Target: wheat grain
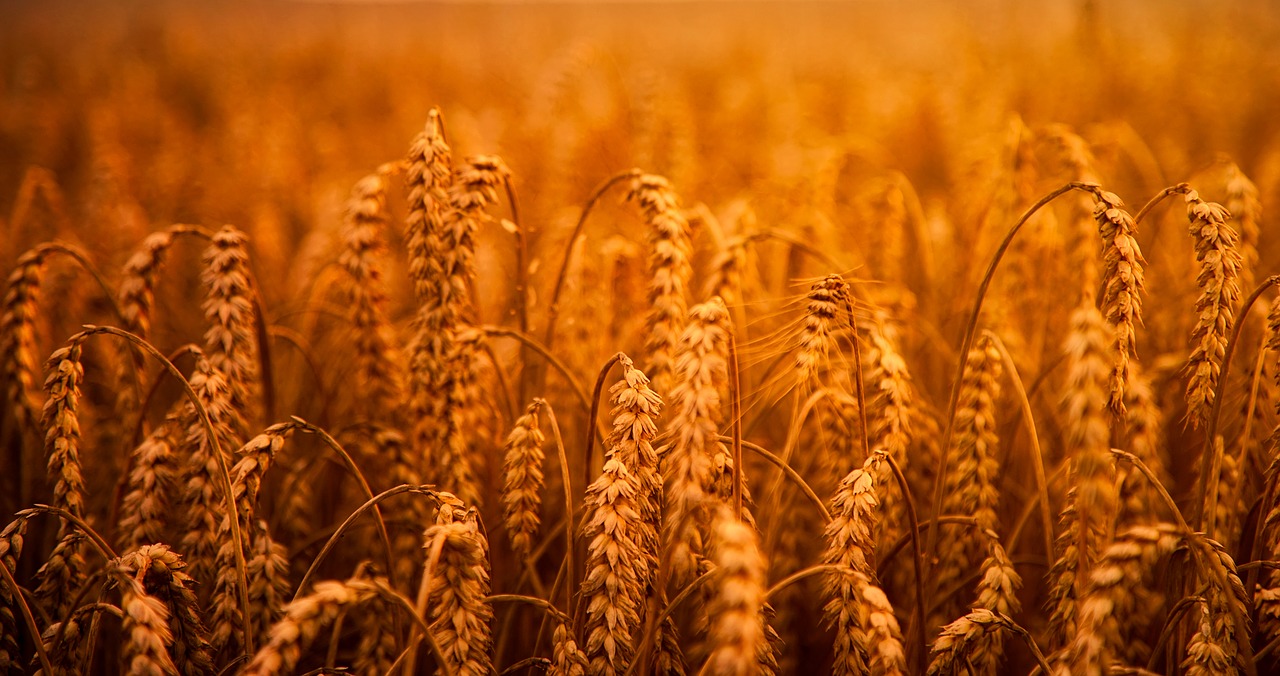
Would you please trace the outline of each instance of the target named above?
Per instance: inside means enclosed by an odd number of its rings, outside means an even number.
[[[719,428],[723,420],[721,393],[728,385],[729,316],[724,304],[718,298],[691,308],[686,328],[675,361],[675,385],[670,394],[670,444],[660,450],[664,479],[665,514],[664,535],[664,566],[676,587],[684,587],[696,573],[698,558],[704,554],[703,543],[710,530],[710,516],[705,505],[713,480],[713,457],[727,457],[727,451],[719,439]]]
[[[7,394],[21,429],[33,429],[39,418],[29,394],[35,382],[36,337],[35,333],[39,307],[40,289],[44,273],[45,259],[49,251],[47,247],[37,247],[21,255],[9,277],[3,305],[4,311],[0,318],[0,337],[2,341]]]
[[[484,676],[493,673],[491,627],[493,613],[485,598],[490,592],[487,544],[479,531],[475,508],[465,511],[442,507],[437,524],[427,529],[424,535],[428,551],[439,548],[439,566],[430,579],[429,594],[429,619],[433,637],[439,646],[451,671],[460,676]]]
[[[716,511],[712,529],[715,545],[715,561],[719,571],[716,594],[710,608],[711,626],[708,637],[710,653],[704,670],[709,674],[742,676],[759,672],[758,653],[767,648],[762,613],[765,596],[764,586],[766,567],[754,529],[735,518],[729,508],[722,505]]]
[[[570,627],[564,623],[558,623],[553,633],[553,661],[547,673],[551,676],[586,676],[589,665],[588,659],[579,647]]]
[[[633,178],[627,198],[639,207],[648,227],[649,257],[649,308],[645,322],[647,337],[645,345],[649,360],[648,372],[655,382],[655,388],[664,392],[670,391],[680,339],[683,333],[687,316],[688,288],[692,274],[690,259],[692,252],[689,224],[679,209],[679,198],[667,179],[647,173]]]
[[[1220,204],[1201,201],[1197,192],[1188,189],[1185,194],[1191,235],[1196,239],[1196,257],[1202,266],[1196,280],[1202,291],[1195,305],[1197,320],[1191,339],[1193,348],[1187,364],[1187,371],[1190,375],[1186,392],[1189,419],[1197,425],[1206,423],[1213,404],[1214,389],[1217,384],[1228,333],[1231,329],[1240,293],[1241,258],[1238,248],[1238,235],[1226,220],[1231,216]]]
[[[536,400],[526,408],[526,413],[517,420],[507,439],[505,451],[503,500],[505,507],[506,525],[514,552],[518,559],[528,559],[540,525],[541,493],[544,482],[542,466],[545,458],[543,447],[546,438],[539,426],[538,415],[541,404]]]
[[[1114,193],[1098,190],[1095,195],[1094,215],[1102,241],[1103,287],[1102,311],[1112,328],[1115,350],[1111,376],[1109,405],[1119,416],[1124,414],[1124,391],[1129,379],[1130,362],[1134,357],[1136,349],[1136,327],[1142,323],[1142,295],[1145,289],[1144,260],[1136,238],[1136,225],[1133,218],[1123,208],[1123,202]]]
[[[293,672],[301,657],[304,647],[312,641],[323,626],[333,622],[343,610],[359,606],[375,596],[378,592],[375,582],[353,578],[344,582],[334,581],[323,581],[316,583],[312,593],[293,601],[286,606],[284,617],[270,629],[268,642],[256,653],[243,672],[247,676],[267,676]]]
[[[205,335],[207,356],[213,367],[224,375],[230,394],[227,423],[238,440],[247,437],[249,423],[258,417],[257,373],[256,310],[246,247],[247,236],[230,225],[215,233],[203,257],[205,267],[202,277],[207,289],[206,299],[202,307],[209,325]]]
[[[355,340],[358,382],[366,396],[357,399],[358,411],[366,419],[382,421],[393,418],[401,400],[403,387],[393,332],[386,315],[388,299],[383,273],[385,249],[382,233],[387,228],[386,181],[381,171],[362,178],[353,188],[345,210],[344,249],[338,260],[352,280],[349,295],[352,319],[356,330]]]

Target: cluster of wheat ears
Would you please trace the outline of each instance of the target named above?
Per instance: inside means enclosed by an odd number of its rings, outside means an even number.
[[[911,292],[869,275],[930,237],[910,185],[899,175],[878,183],[866,268],[841,269],[819,242],[758,225],[744,208],[731,223],[683,202],[668,179],[636,170],[600,177],[558,253],[533,255],[508,165],[494,154],[455,158],[442,114],[434,110],[403,160],[388,162],[353,186],[338,247],[298,306],[309,308],[301,330],[270,319],[248,235],[233,226],[172,225],[146,236],[116,275],[100,268],[96,253],[56,240],[26,250],[8,277],[0,323],[8,471],[18,473],[27,503],[0,531],[0,672],[178,674],[365,673],[740,674],[1261,673],[1275,666],[1280,636],[1280,502],[1272,407],[1280,405],[1280,277],[1258,278],[1259,191],[1232,163],[1160,192],[1135,212],[1099,182],[1087,144],[1066,127],[1018,128],[1007,189],[984,212],[1007,234],[990,248],[980,285],[949,302],[963,311],[955,347],[915,312]],[[1190,293],[1148,291],[1137,229],[1153,222],[1188,262]],[[1192,323],[1189,353],[1140,355],[1147,297]],[[58,185],[47,172],[29,171],[7,226],[17,230],[35,202],[57,203]],[[53,271],[61,293],[100,320],[71,335],[50,335],[49,318],[73,303],[46,292]],[[1061,188],[1031,193],[1032,156],[1063,169]],[[784,270],[799,257],[829,269],[794,294]],[[322,415],[308,421],[285,409],[283,388],[306,391]],[[480,268],[485,246],[512,260],[500,275]],[[198,279],[165,259],[200,250]],[[204,295],[197,321],[168,288]],[[181,326],[202,326],[202,339],[164,349]],[[625,237],[593,236],[606,208]],[[1056,307],[1048,308],[1027,287],[1052,282]]]

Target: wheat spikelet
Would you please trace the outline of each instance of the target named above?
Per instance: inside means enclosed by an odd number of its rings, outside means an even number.
[[[128,639],[122,643],[122,657],[127,673],[142,676],[176,676],[178,671],[166,648],[173,640],[169,625],[169,613],[162,601],[146,593],[141,582],[125,575],[118,575],[116,581],[121,590],[121,609],[124,614],[124,631]]]
[[[631,638],[639,623],[639,602],[644,590],[643,554],[639,542],[643,528],[638,499],[638,481],[619,456],[615,455],[606,461],[600,477],[588,488],[586,496],[587,519],[583,525],[582,536],[587,542],[586,574],[580,594],[587,602],[584,626],[585,652],[589,661],[588,673],[621,676],[636,654]]]
[[[53,504],[77,516],[85,515],[86,484],[83,477],[80,453],[81,437],[79,410],[83,372],[81,338],[55,351],[46,363],[46,397],[43,420],[49,482],[54,485]],[[63,618],[70,609],[69,604],[83,581],[83,554],[81,549],[82,535],[64,520],[60,520],[57,546],[38,574],[40,582],[35,595],[46,603],[52,615]]]
[[[847,286],[842,278],[837,275],[831,275],[813,284],[808,295],[805,317],[794,362],[799,383],[817,383],[818,374],[826,367],[829,354],[835,343],[834,333],[840,329],[839,317],[847,292]]]
[[[408,153],[405,181],[408,192],[408,212],[405,228],[405,237],[408,250],[409,270],[419,302],[426,305],[435,292],[435,279],[439,273],[433,267],[438,265],[436,250],[444,212],[449,203],[448,188],[453,178],[451,151],[443,136],[442,122],[438,108],[430,111],[424,131],[414,138]]]
[[[935,589],[946,590],[965,577],[983,560],[987,548],[981,534],[985,530],[998,531],[999,488],[997,484],[1000,466],[998,458],[999,440],[996,431],[1002,359],[992,339],[984,334],[968,353],[958,396],[952,444],[946,464],[945,491],[942,507],[942,514],[968,514],[974,517],[978,530],[964,530],[951,537],[940,540],[939,554],[940,558],[932,583]],[[959,600],[939,606],[931,624],[940,625],[960,610]]]
[[[672,582],[680,588],[696,574],[698,558],[703,555],[703,543],[710,526],[705,504],[713,479],[713,456],[727,456],[727,451],[719,440],[719,428],[722,422],[721,392],[728,385],[729,316],[724,304],[718,298],[691,308],[688,321],[675,362],[676,383],[670,394],[670,443],[661,450],[664,480],[665,516],[664,533],[665,545],[664,568],[669,570]]]
[[[506,525],[515,555],[521,559],[528,559],[540,525],[541,493],[544,482],[543,471],[545,435],[539,427],[538,414],[542,404],[542,400],[536,400],[527,407],[525,415],[518,418],[506,442],[504,472],[505,477],[503,499],[505,506]]]
[[[225,648],[237,649],[240,627],[253,619],[243,617],[237,588],[239,583],[235,563],[236,557],[235,546],[231,538],[232,518],[238,519],[241,532],[256,535],[254,512],[263,475],[293,429],[292,422],[273,426],[249,441],[237,451],[240,458],[232,469],[232,496],[236,505],[237,515],[222,514],[217,531],[218,550],[214,564],[216,579],[212,599],[213,630],[211,639],[215,650],[221,651]],[[255,559],[250,552],[258,547],[257,537],[246,537],[242,554],[247,561]],[[261,579],[250,570],[250,588],[257,586]],[[270,625],[270,621],[254,625],[264,629]]]
[[[1172,552],[1179,540],[1173,527],[1165,523],[1155,526],[1139,526],[1117,535],[1115,542],[1107,548],[1090,574],[1088,584],[1079,601],[1076,633],[1068,649],[1071,673],[1098,676],[1106,673],[1111,661],[1110,657],[1122,649],[1124,640],[1122,621],[1138,611],[1138,593],[1146,573],[1156,562]]]
[[[1022,607],[1017,595],[1023,581],[994,532],[988,531],[986,535],[990,541],[990,553],[981,566],[976,600],[973,609],[985,609],[1008,616],[1018,613]],[[998,672],[1003,655],[1003,635],[996,633],[987,633],[975,641],[970,656],[976,674],[985,674],[993,676]]]
[[[1116,512],[1116,499],[1110,448],[1110,431],[1107,414],[1108,390],[1107,344],[1105,323],[1100,313],[1091,304],[1087,303],[1072,313],[1071,330],[1064,347],[1068,360],[1065,434],[1067,447],[1071,453],[1073,482],[1076,488],[1076,511],[1082,527],[1077,532],[1081,551],[1087,553],[1083,570],[1087,572],[1088,565],[1105,546],[1106,542],[1092,542],[1096,533],[1105,534]]]
[[[766,562],[760,552],[757,536],[753,528],[735,518],[729,508],[722,505],[716,511],[712,529],[715,545],[715,562],[720,572],[715,597],[710,608],[712,622],[709,634],[710,653],[704,671],[710,674],[740,676],[759,673],[758,653],[767,646],[762,612],[765,596]]]
[[[244,233],[229,225],[215,234],[203,257],[205,267],[202,277],[207,289],[206,299],[202,307],[209,324],[205,337],[207,358],[226,380],[230,396],[227,423],[237,439],[243,439],[247,434],[249,420],[256,418],[257,349],[255,334],[255,310]]]
[[[170,522],[170,512],[175,502],[174,491],[177,485],[179,474],[178,460],[174,451],[179,433],[178,415],[169,415],[133,452],[133,459],[127,491],[122,502],[122,517],[118,526],[124,546],[129,549],[135,549],[145,544],[162,542]]]
[[[293,601],[286,606],[284,617],[270,629],[268,642],[260,648],[243,672],[247,676],[263,676],[292,673],[302,655],[303,650],[324,626],[333,622],[343,610],[359,606],[378,594],[377,582],[353,578],[344,582],[334,581],[316,582],[313,593]]]
[[[249,580],[248,595],[250,606],[255,612],[252,622],[257,629],[257,640],[262,641],[271,625],[280,617],[291,590],[288,553],[285,547],[270,536],[265,520],[257,519],[251,529],[247,528],[241,532],[251,533],[252,551],[246,562],[247,576]]]
[[[1242,672],[1247,658],[1238,648],[1249,645],[1248,597],[1236,570],[1234,561],[1218,542],[1196,534],[1189,538],[1203,582],[1207,587],[1205,594],[1206,602],[1202,609],[1198,626],[1187,647],[1187,655],[1181,666],[1189,676],[1207,676]]]
[[[1137,326],[1141,324],[1142,296],[1144,289],[1144,260],[1136,238],[1136,226],[1134,220],[1123,208],[1123,202],[1114,194],[1100,190],[1095,193],[1094,215],[1102,241],[1103,281],[1104,286],[1102,308],[1107,321],[1112,327],[1115,349],[1111,378],[1109,405],[1119,416],[1124,414],[1124,389],[1129,380],[1130,362],[1135,356]]]
[[[571,629],[568,625],[562,622],[557,625],[553,633],[553,656],[552,663],[548,671],[549,676],[586,676],[589,665],[588,659],[576,642]]]
[[[118,300],[124,322],[123,328],[143,338],[150,338],[152,318],[155,302],[155,285],[159,269],[175,238],[173,228],[149,234],[125,264],[118,292]]]
[[[664,392],[670,391],[671,380],[675,367],[675,357],[686,322],[688,287],[692,273],[690,258],[692,254],[689,224],[679,209],[679,198],[668,181],[659,175],[638,175],[632,182],[627,198],[639,207],[649,229],[648,238],[650,248],[649,267],[649,308],[645,324],[647,336],[645,347],[649,358],[648,372],[652,375],[657,389]]]
[[[212,587],[217,570],[215,564],[219,546],[217,535],[222,518],[222,482],[218,480],[221,465],[213,453],[234,447],[234,433],[229,426],[233,416],[230,384],[208,359],[198,354],[195,368],[189,379],[191,386],[213,425],[218,446],[209,438],[196,410],[189,404],[185,406],[183,416],[185,435],[182,446],[188,453],[183,478],[184,487],[185,529],[179,543],[188,563],[190,575],[208,589]]]
[[[6,584],[0,587],[0,673],[12,673],[18,670],[20,657],[17,635],[16,600],[14,596],[15,591]],[[13,575],[17,569],[17,560],[22,552],[27,526],[27,518],[19,517],[8,524],[0,533],[0,565],[5,566]]]
[[[824,608],[826,621],[836,630],[834,674],[893,674],[906,672],[905,655],[901,645],[901,635],[891,607],[876,581],[874,559],[878,501],[875,486],[877,456],[871,456],[861,468],[854,470],[844,478],[832,501],[832,520],[826,527],[827,546],[822,562],[841,567],[827,576],[826,592],[829,599]]]
[[[882,321],[872,322],[869,338],[870,347],[865,358],[870,366],[867,373],[868,390],[871,400],[868,405],[871,420],[869,434],[871,447],[882,449],[905,469],[909,466],[909,449],[913,434],[912,422],[916,396],[913,382],[906,363],[897,346],[897,332]],[[888,480],[887,474],[876,478],[880,483]],[[886,510],[890,510],[891,501],[884,501]]]
[[[355,184],[345,210],[344,248],[338,262],[353,280],[349,292],[352,319],[355,329],[357,378],[364,395],[356,400],[360,415],[371,420],[385,420],[393,415],[401,400],[403,385],[391,328],[386,317],[387,295],[382,269],[386,246],[381,235],[387,226],[386,182],[381,173],[369,174]]]
[[[1008,617],[984,608],[978,608],[946,626],[933,644],[931,652],[933,658],[927,670],[928,676],[959,676],[974,673],[970,668],[970,654],[979,641],[989,634],[1003,630],[1013,630],[1014,627]]]
[[[36,337],[35,324],[39,309],[40,286],[43,280],[45,259],[49,251],[46,247],[38,247],[22,254],[16,262],[14,271],[10,274],[3,303],[3,313],[0,317],[0,345],[3,349],[4,369],[8,398],[21,429],[31,429],[38,421],[38,415],[29,394],[35,382]]]
[[[478,522],[474,508],[465,511],[442,507],[439,522],[426,530],[424,547],[429,551],[439,548],[439,563],[430,580],[429,595],[429,617],[432,634],[452,672],[460,676],[487,675],[493,673],[491,630],[493,613],[485,598],[490,592],[489,578],[488,547],[478,528]]]
[[[1202,292],[1195,304],[1197,319],[1191,338],[1193,348],[1186,366],[1190,376],[1186,392],[1189,419],[1197,426],[1206,423],[1213,404],[1213,393],[1217,383],[1228,334],[1231,329],[1240,293],[1241,257],[1238,248],[1238,235],[1226,220],[1231,216],[1224,208],[1215,203],[1203,202],[1195,190],[1187,190],[1185,198],[1191,235],[1196,239],[1196,257],[1202,266],[1196,280]]]
[[[186,565],[179,555],[163,545],[142,545],[117,560],[118,571],[142,583],[144,592],[165,604],[168,615],[169,628],[172,640],[166,644],[170,655],[180,674],[187,676],[199,674],[212,674],[214,670],[207,632],[201,621],[195,595],[191,588],[195,582],[183,571]]]
[[[1125,392],[1127,414],[1126,423],[1130,450],[1150,468],[1163,485],[1169,485],[1165,464],[1165,442],[1163,432],[1163,417],[1154,396],[1149,377],[1138,368],[1132,368],[1129,373],[1129,379]],[[1134,472],[1129,476],[1121,487],[1120,500],[1120,513],[1117,518],[1118,523],[1150,523],[1154,521],[1159,498],[1150,481]]]
[[[1240,286],[1244,289],[1253,289],[1255,284],[1254,272],[1257,267],[1259,259],[1258,247],[1260,243],[1262,210],[1257,186],[1245,175],[1235,163],[1229,163],[1226,172],[1226,194],[1225,207],[1237,225],[1240,238],[1238,248],[1241,258],[1241,269]]]

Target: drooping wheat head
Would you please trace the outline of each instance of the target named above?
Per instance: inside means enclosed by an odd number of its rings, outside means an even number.
[[[472,508],[467,510],[442,509],[438,523],[427,529],[424,538],[427,552],[439,547],[440,555],[438,565],[430,574],[428,618],[433,636],[451,670],[460,676],[487,676],[493,673],[491,626],[494,614],[486,599],[490,592],[488,546],[479,530],[476,511]]]
[[[1201,263],[1197,280],[1202,292],[1195,304],[1197,319],[1191,338],[1193,348],[1187,364],[1189,378],[1186,394],[1189,420],[1195,425],[1206,424],[1210,412],[1228,336],[1232,326],[1240,295],[1241,256],[1239,250],[1239,236],[1228,222],[1230,215],[1220,204],[1202,201],[1195,190],[1187,190],[1185,197],[1190,233],[1195,239],[1196,259]]]
[[[1179,541],[1176,529],[1167,523],[1150,526],[1138,526],[1117,535],[1115,540],[1102,555],[1090,574],[1084,593],[1079,599],[1076,632],[1067,648],[1066,661],[1072,673],[1099,676],[1106,673],[1112,660],[1121,656],[1126,642],[1137,638],[1124,635],[1126,621],[1139,611],[1137,606],[1145,579],[1155,563],[1171,553]]]
[[[353,578],[345,581],[323,581],[316,583],[312,593],[293,601],[286,606],[284,617],[270,629],[268,642],[260,648],[243,672],[247,675],[264,676],[292,673],[302,656],[302,652],[323,627],[333,622],[342,610],[358,607],[379,593],[375,581]]]
[[[1124,414],[1124,390],[1129,379],[1130,361],[1136,357],[1136,328],[1141,324],[1142,296],[1145,287],[1144,272],[1145,261],[1136,238],[1136,226],[1134,220],[1123,208],[1123,202],[1114,194],[1100,190],[1095,193],[1096,204],[1093,212],[1102,241],[1103,283],[1102,311],[1112,328],[1115,350],[1111,377],[1109,405],[1118,416]]]
[[[230,385],[222,373],[214,367],[211,360],[197,354],[196,365],[189,379],[191,385],[214,427],[217,441],[210,439],[196,410],[189,404],[184,407],[182,428],[186,431],[181,447],[186,458],[183,479],[185,488],[183,502],[185,514],[185,528],[180,539],[180,546],[188,563],[189,574],[200,583],[206,594],[211,591],[217,570],[215,562],[220,545],[217,538],[224,508],[220,466],[214,452],[230,453],[235,444],[230,422],[233,418]]]

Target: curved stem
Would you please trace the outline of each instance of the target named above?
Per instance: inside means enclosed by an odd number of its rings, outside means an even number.
[[[625,180],[635,178],[643,173],[638,169],[632,169],[612,176],[599,185],[586,202],[566,246],[565,254],[561,264],[551,296],[547,314],[547,324],[543,343],[549,349],[554,341],[556,324],[559,313],[559,304],[574,246],[581,233],[590,214],[601,197],[614,185]]]
[[[20,588],[8,566],[0,561],[0,570],[5,582],[10,589],[23,617],[36,649],[39,661],[45,674],[55,674],[41,638],[41,633],[30,608]]]
[[[1221,412],[1223,395],[1228,383],[1228,375],[1241,333],[1253,305],[1266,290],[1274,286],[1280,287],[1280,275],[1273,275],[1262,282],[1255,288],[1237,313],[1231,335],[1226,345],[1214,394],[1214,401],[1206,428],[1206,443],[1203,454],[1195,507],[1198,511],[1195,529],[1207,528],[1205,536],[1213,538],[1212,521],[1206,526],[1207,510],[1206,500],[1210,477],[1216,482],[1221,460],[1216,439]]]
[[[597,420],[599,409],[599,400],[607,377],[613,366],[627,356],[623,353],[618,352],[606,362],[599,373],[591,396],[587,424],[589,429],[584,450],[584,486],[590,486],[592,479],[592,458],[594,441],[596,436]]]
[[[1071,182],[1047,194],[1026,210],[1008,232],[996,250],[980,284],[973,307],[967,322],[958,357],[958,363],[950,391],[945,430],[933,497],[933,514],[940,514],[945,483],[947,464],[960,388],[968,355],[975,337],[977,324],[986,294],[999,264],[1016,234],[1035,213],[1058,197],[1073,190],[1080,190],[1095,193],[1100,190],[1097,185],[1080,182]],[[936,529],[930,531],[927,547],[930,563],[936,558],[937,538]]]
[[[661,625],[678,606],[688,599],[698,588],[720,574],[720,569],[716,568],[705,573],[691,582],[674,597],[670,601],[650,626],[644,641],[651,645],[653,640],[652,631]],[[634,659],[622,676],[632,676],[642,660]]]
[[[565,498],[565,519],[564,523],[566,543],[565,563],[568,570],[573,572],[574,568],[573,552],[574,548],[574,539],[572,521],[574,513],[572,491],[566,450],[554,411],[549,402],[540,398],[534,400],[534,404],[539,404],[545,411],[552,430],[559,458],[560,470]],[[566,596],[567,612],[572,612],[572,587],[566,586]]]
[[[731,407],[733,474],[733,504],[735,517],[741,522],[743,511],[743,495],[745,491],[743,471],[743,447],[740,374],[736,338],[731,330],[728,336],[728,361]]]
[[[1001,339],[994,332],[983,330],[983,336],[989,338],[1002,356],[1009,378],[1017,393],[1031,444],[1031,452],[1035,473],[1043,522],[1045,553],[1051,569],[1055,556],[1053,542],[1054,538],[1051,508],[1042,451],[1028,394],[1012,357]]]
[[[582,385],[565,364],[551,353],[547,347],[539,343],[526,333],[507,328],[489,325],[484,325],[479,329],[489,335],[500,336],[514,338],[541,356],[559,372],[570,386],[585,411],[591,408],[591,401]],[[596,430],[602,442],[605,434]]]
[[[1184,193],[1191,188],[1188,183],[1180,183],[1179,184],[1165,188],[1158,193],[1147,202],[1134,216],[1134,222],[1135,226],[1141,223],[1144,217],[1156,206],[1166,198],[1173,194]]]
[[[777,582],[766,591],[765,598],[769,599],[787,587],[803,580],[826,572],[839,571],[844,571],[853,572],[853,569],[846,565],[842,564],[817,564],[796,572]]]
[[[86,535],[105,560],[109,561],[119,557],[100,534],[95,531],[86,521],[65,509],[59,507],[43,504],[38,504],[30,508],[18,512],[17,516],[28,517],[37,513],[44,513],[57,516],[75,525],[80,531]]]
[[[547,600],[531,596],[516,594],[496,594],[485,597],[484,601],[490,604],[501,603],[521,603],[534,606],[543,610],[555,617],[562,622],[568,623],[571,619]]]
[[[369,484],[352,457],[327,431],[308,422],[297,416],[291,416],[292,420],[304,431],[317,435],[336,453],[340,456],[350,473],[357,479],[367,498],[371,501],[376,497]],[[387,572],[389,576],[393,574],[395,561],[385,523],[380,510],[375,503],[372,507],[379,537],[383,544],[388,567]]]
[[[126,339],[141,348],[160,363],[182,386],[200,419],[219,469],[227,514],[238,514],[229,468],[216,431],[208,412],[189,382],[171,361],[149,342],[127,331],[117,328],[86,325],[81,335],[86,336],[104,333]],[[232,518],[230,522],[239,587],[238,591],[242,608],[243,617],[250,617],[252,610],[248,596],[248,582],[247,567],[244,555],[245,541],[238,519]],[[243,645],[245,654],[250,657],[254,652],[253,634],[248,621],[243,626]]]
[[[353,511],[342,523],[327,540],[321,550],[313,560],[296,588],[291,602],[297,600],[307,588],[307,584],[315,571],[354,522],[366,511],[375,507],[384,500],[399,494],[410,493],[425,495],[436,498],[435,491],[427,486],[418,486],[403,484],[387,490],[375,496]]]
[[[897,482],[908,511],[914,555],[916,608],[919,637],[920,659],[924,660],[929,652],[926,637],[926,614],[924,604],[924,559],[920,544],[920,527],[915,503],[905,476],[896,460],[887,452],[879,451],[878,456],[888,463]],[[938,528],[930,532],[936,532]]]
[[[1178,508],[1176,503],[1166,489],[1153,472],[1140,458],[1129,452],[1113,448],[1110,453],[1131,463],[1144,475],[1157,491],[1176,520],[1181,530],[1187,534],[1194,533]]]
[[[753,452],[776,467],[800,489],[813,503],[824,519],[824,524],[831,521],[831,516],[824,502],[807,483],[800,474],[796,471],[783,459],[757,444],[743,440],[742,447]],[[719,442],[732,442],[731,437],[719,436]]]

